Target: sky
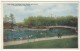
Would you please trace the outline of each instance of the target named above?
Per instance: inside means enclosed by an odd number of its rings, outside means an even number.
[[[28,18],[30,16],[51,16],[52,14],[53,18],[55,16],[66,16],[70,15],[74,16],[78,16],[78,4],[76,3],[32,3],[28,4],[30,3],[19,4],[21,3],[15,4],[11,3],[13,4],[5,3],[3,5],[3,9],[4,17],[6,14],[9,18],[10,14],[13,14],[15,18],[16,22],[21,22],[25,19],[23,18]]]

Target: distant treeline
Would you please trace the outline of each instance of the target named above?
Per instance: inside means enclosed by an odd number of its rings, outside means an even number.
[[[53,26],[58,25],[62,26],[60,25],[67,26],[72,26],[77,27],[78,25],[78,17],[74,16],[68,16],[56,17],[50,17],[38,16],[31,16],[29,17],[24,19],[24,25],[31,26]]]

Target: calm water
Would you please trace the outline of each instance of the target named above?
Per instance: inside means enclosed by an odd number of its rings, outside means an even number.
[[[62,36],[65,35],[71,35],[75,34],[75,31],[71,29],[67,29],[55,28],[56,29],[45,30],[47,31],[37,30],[22,30],[16,31],[4,30],[4,41],[8,41],[17,40],[26,39],[30,39],[33,38],[31,39],[36,38],[49,37],[57,36],[58,34],[62,34]]]

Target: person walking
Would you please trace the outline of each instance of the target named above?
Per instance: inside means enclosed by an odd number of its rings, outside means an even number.
[[[61,38],[62,34],[63,33],[58,33],[58,38]]]
[[[58,32],[58,37],[59,39],[60,35]]]

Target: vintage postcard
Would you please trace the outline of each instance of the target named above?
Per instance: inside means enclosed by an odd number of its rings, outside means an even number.
[[[3,48],[6,49],[32,49],[36,48],[34,49],[53,48],[51,49],[57,48],[61,48],[59,49],[66,48],[78,48],[78,2],[2,2],[3,8]]]

